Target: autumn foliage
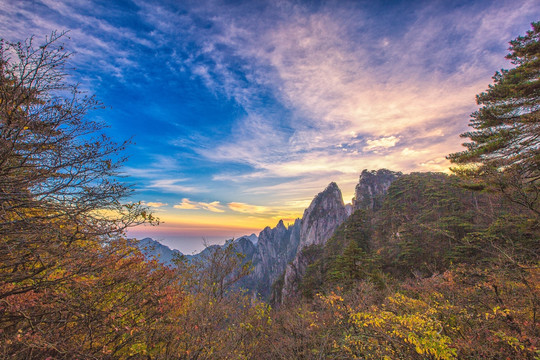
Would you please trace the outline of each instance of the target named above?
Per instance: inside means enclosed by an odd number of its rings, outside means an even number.
[[[125,159],[120,154],[126,144],[116,144],[101,133],[104,125],[84,119],[86,112],[100,106],[93,98],[85,96],[74,86],[65,82],[68,54],[60,43],[62,35],[53,34],[42,46],[34,46],[32,38],[24,43],[1,43],[0,52],[0,252],[0,357],[16,359],[90,359],[105,358],[116,359],[143,358],[147,359],[247,357],[257,345],[257,336],[268,322],[268,308],[242,293],[228,294],[228,284],[233,273],[237,276],[245,271],[230,251],[221,255],[221,261],[198,266],[180,261],[175,268],[164,267],[156,261],[147,261],[133,243],[123,237],[127,227],[145,222],[156,223],[156,219],[138,204],[121,203],[132,189],[116,180],[116,172]],[[219,274],[221,282],[208,274]]]

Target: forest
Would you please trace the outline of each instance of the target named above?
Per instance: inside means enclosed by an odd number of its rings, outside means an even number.
[[[126,235],[126,228],[145,223],[159,225],[159,220],[143,204],[124,201],[134,190],[116,175],[127,160],[123,154],[128,142],[119,144],[104,135],[105,124],[87,119],[86,113],[104,105],[69,82],[69,53],[61,46],[63,34],[53,33],[44,44],[36,44],[33,38],[18,43],[0,42],[0,358],[9,359],[540,359],[540,101],[540,23],[533,23],[531,31],[511,41],[508,57],[515,67],[496,72],[488,89],[477,96],[478,110],[471,115],[470,131],[461,135],[466,141],[464,151],[447,155],[452,164],[452,174],[415,172],[398,177],[370,210],[356,210],[326,243],[301,249],[309,263],[296,297],[284,299],[280,293],[280,279],[274,284],[272,300],[265,301],[234,285],[252,270],[231,245],[215,250],[205,262],[190,262],[180,256],[171,267],[146,258]]]

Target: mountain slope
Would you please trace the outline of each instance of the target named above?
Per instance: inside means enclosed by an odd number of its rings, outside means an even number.
[[[386,276],[396,279],[404,279],[412,276],[421,278],[444,272],[454,263],[474,263],[479,261],[478,254],[485,250],[484,260],[491,255],[476,242],[481,238],[494,239],[498,237],[512,239],[512,248],[533,249],[534,236],[530,235],[520,238],[513,234],[502,234],[499,229],[501,221],[510,221],[522,228],[519,209],[502,198],[493,194],[473,192],[464,188],[459,178],[441,173],[414,173],[400,176],[389,187],[378,210],[358,209],[343,223],[326,243],[309,246],[303,250],[306,270],[298,286],[303,295],[309,297],[318,292],[324,292],[335,287],[348,288],[358,281],[369,279],[372,283],[382,285]],[[498,244],[491,241],[488,245],[504,250],[506,244]]]

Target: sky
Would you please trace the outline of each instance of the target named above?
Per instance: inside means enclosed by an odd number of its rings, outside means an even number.
[[[275,226],[279,219],[291,224],[309,204],[314,196],[334,180],[341,189],[346,203],[351,201],[361,170],[385,168],[396,171],[448,171],[449,164],[444,156],[462,149],[460,134],[467,131],[471,112],[477,109],[474,96],[487,88],[495,71],[513,66],[504,56],[508,53],[508,42],[530,29],[530,22],[540,21],[540,2],[527,0],[445,1],[295,1],[281,0],[261,1],[41,0],[0,0],[0,38],[17,42],[33,35],[38,43],[53,31],[68,31],[64,46],[72,52],[70,79],[107,106],[86,116],[107,123],[106,133],[118,142],[133,139],[126,152],[130,159],[121,171],[136,190],[128,201],[142,201],[162,220],[161,225],[133,228],[128,235],[141,238],[148,236],[190,255],[208,244],[219,243],[226,239],[259,232],[266,226]]]

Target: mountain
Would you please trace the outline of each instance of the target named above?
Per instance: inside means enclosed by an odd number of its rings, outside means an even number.
[[[245,238],[249,240],[255,245],[257,245],[258,241],[258,237],[257,235],[253,233],[254,234],[252,234],[248,236],[244,236],[241,238]],[[241,239],[240,237],[239,239]]]
[[[294,223],[286,227],[281,219],[274,228],[266,227],[259,235],[253,234],[227,240],[224,245],[210,245],[197,254],[183,256],[189,261],[206,261],[214,251],[228,245],[232,242],[234,246],[234,251],[243,254],[244,258],[243,263],[251,261],[254,269],[249,275],[239,281],[238,285],[252,291],[262,298],[268,298],[273,284],[279,276],[283,274],[288,263],[292,261],[296,254],[300,238],[300,219],[296,219]],[[141,239],[137,245],[146,257],[150,259],[156,259],[166,265],[173,265],[173,258],[183,255],[180,251],[171,249],[150,238]]]
[[[198,259],[203,259],[213,248],[220,247],[223,245],[211,245],[205,248],[204,250],[197,254],[191,255],[184,255],[179,251],[175,249],[171,249],[167,246],[151,238],[144,238],[135,244],[148,259],[155,259],[166,265],[173,265],[173,260],[183,255],[189,262]],[[236,239],[230,239],[225,242],[225,245],[232,241],[234,241],[236,251],[246,255],[250,260],[256,251],[256,247],[258,240],[257,234],[252,234],[250,235],[246,235]]]
[[[269,297],[272,285],[285,270],[288,263],[293,260],[297,252],[298,245],[300,240],[301,219],[296,219],[295,223],[286,227],[281,219],[274,228],[266,227],[260,234],[258,238],[257,251],[252,261],[254,267],[253,272],[249,275],[247,280],[252,284],[251,287],[260,297],[265,298]]]
[[[207,247],[200,252],[196,254],[189,256],[187,260],[192,260],[204,258],[210,252],[214,249],[223,247],[233,243],[236,251],[246,255],[247,258],[250,259],[255,251],[258,238],[256,234],[252,234],[248,236],[247,235],[234,239],[229,239],[225,241],[223,245],[214,244]]]
[[[292,263],[287,266],[285,272],[283,280],[283,286],[281,290],[277,289],[274,295],[274,302],[279,300],[276,298],[286,299],[295,295],[298,290],[298,283],[304,274],[309,261],[309,257],[303,250],[312,245],[320,245],[325,243],[332,235],[341,223],[343,223],[348,217],[348,213],[343,200],[341,191],[335,182],[331,182],[326,189],[317,195],[309,206],[305,211],[301,221],[299,245]]]
[[[381,208],[384,198],[393,182],[403,176],[403,173],[382,169],[375,171],[362,170],[352,204],[344,204],[341,191],[336,183],[332,182],[314,198],[310,205],[304,212],[302,219],[296,219],[294,223],[286,226],[281,219],[274,228],[267,227],[261,231],[259,235],[252,234],[229,240],[223,245],[211,245],[198,254],[186,256],[189,261],[204,260],[215,250],[233,242],[235,251],[244,254],[243,263],[251,262],[253,269],[249,275],[239,281],[237,285],[247,289],[263,299],[272,297],[277,303],[293,297],[299,292],[299,286],[307,268],[315,259],[312,249],[325,245],[340,226],[354,213],[359,210],[376,211]],[[178,251],[170,249],[147,237],[141,241],[140,247],[146,247],[145,254],[157,258],[165,264],[171,264],[174,257],[182,254]]]
[[[456,264],[477,264],[493,260],[492,256],[499,256],[498,251],[508,244],[516,251],[526,249],[521,256],[535,256],[533,249],[538,242],[537,229],[524,231],[518,237],[517,232],[503,232],[501,227],[505,222],[515,229],[516,224],[526,227],[523,218],[518,215],[523,210],[494,193],[469,191],[457,177],[439,173],[413,173],[397,176],[387,189],[380,183],[371,182],[373,173],[367,176],[364,185],[371,187],[373,200],[365,197],[361,200],[367,205],[355,211],[347,220],[343,222],[326,242],[305,247],[299,254],[305,271],[295,278],[295,291],[307,298],[339,288],[345,291],[351,290],[359,281],[368,280],[373,286],[383,288],[388,277],[401,280],[413,277],[420,279],[442,274]],[[511,244],[501,240],[496,244],[497,236],[501,239],[512,239]],[[373,210],[369,204],[376,204],[380,200],[380,206],[375,205]],[[494,247],[482,254],[483,248]],[[380,181],[389,180],[381,176]]]
[[[377,210],[381,208],[383,199],[387,192],[390,186],[395,180],[403,175],[401,172],[396,172],[385,169],[374,170],[370,171],[364,169],[359,178],[359,182],[356,186],[355,191],[355,196],[352,201],[352,212],[361,209]]]
[[[166,265],[173,265],[173,260],[183,255],[179,250],[171,249],[167,246],[162,244],[157,241],[150,238],[145,238],[141,240],[135,245],[141,250],[147,259],[155,259],[162,263]]]
[[[245,261],[250,261],[255,255],[257,251],[257,246],[249,236],[244,236],[234,240],[234,247],[235,251],[244,255],[245,255]]]

